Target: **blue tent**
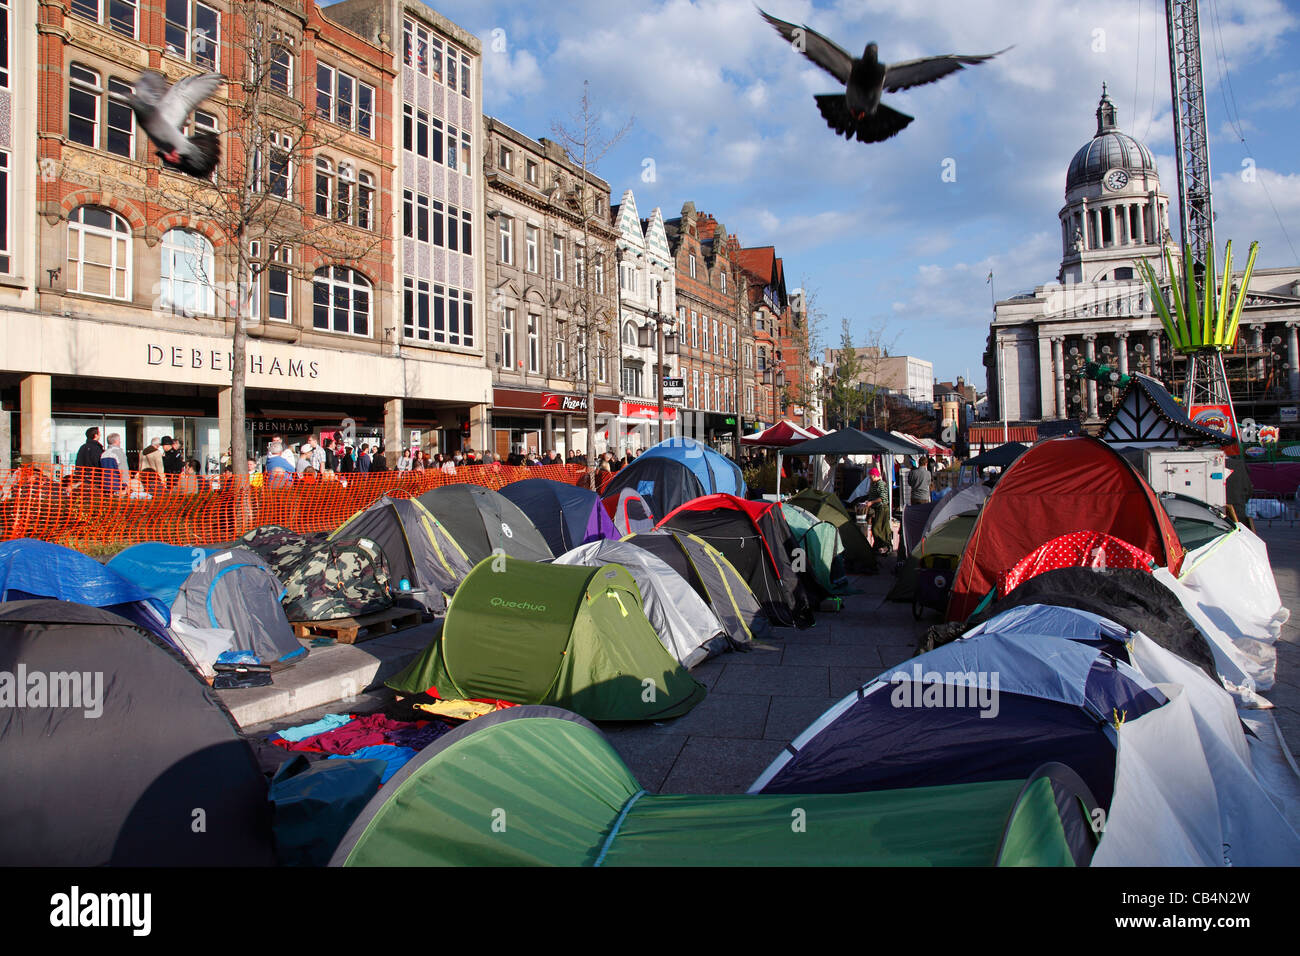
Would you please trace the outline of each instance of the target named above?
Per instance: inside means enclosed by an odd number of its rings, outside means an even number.
[[[170,623],[169,605],[142,587],[92,558],[66,547],[30,538],[0,543],[0,602],[44,598],[67,601],[104,609],[127,619],[176,646],[167,630]]]
[[[744,497],[746,493],[746,486],[738,465],[730,459],[695,439],[687,437],[675,437],[664,440],[644,451],[638,459],[661,456],[682,462],[699,478],[704,490],[704,494],[723,493]]]
[[[222,629],[234,632],[233,650],[253,651],[263,662],[285,661],[302,656],[306,651],[296,638],[280,603],[286,589],[260,555],[244,548],[218,548],[184,547],[149,541],[126,549],[111,560],[108,567],[170,607],[173,618],[196,628]]]
[[[554,553],[560,555],[583,544],[606,539],[617,540],[621,535],[606,511],[599,496],[594,491],[546,478],[531,478],[513,482],[500,489],[500,494],[518,506],[539,530]]]
[[[1100,634],[1071,633],[1072,640],[1037,632],[1039,627],[1013,627],[1002,633],[993,619],[982,631],[905,662],[844,698],[809,727],[763,773],[750,792],[779,793],[837,793],[1003,780],[1021,767],[1059,761],[1077,771],[1102,806],[1108,808],[1115,784],[1117,725],[1166,704],[1165,696],[1135,669],[1083,640]]]
[[[655,520],[665,516],[682,505],[707,493],[701,481],[686,463],[661,455],[649,457],[642,455],[618,471],[604,489],[606,499],[628,490],[635,492],[646,502],[651,513],[651,528]]]

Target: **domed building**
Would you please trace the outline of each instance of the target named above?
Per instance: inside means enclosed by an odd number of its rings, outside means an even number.
[[[1000,422],[1004,402],[1008,421],[1032,422],[1069,419],[1093,426],[1107,419],[1119,392],[1091,381],[1080,382],[1076,373],[1088,360],[1154,375],[1179,392],[1185,361],[1171,349],[1138,270],[1138,261],[1148,258],[1164,278],[1163,243],[1170,242],[1169,197],[1164,191],[1151,149],[1119,128],[1117,112],[1103,85],[1093,137],[1075,152],[1065,174],[1064,206],[1058,212],[1063,253],[1056,281],[997,302],[984,359],[988,376],[989,416]],[[1280,407],[1300,401],[1300,269],[1255,269],[1236,350],[1225,355],[1239,419],[1252,415],[1262,422],[1286,421]],[[1236,268],[1246,261],[1241,248]],[[1235,245],[1249,245],[1245,235]]]

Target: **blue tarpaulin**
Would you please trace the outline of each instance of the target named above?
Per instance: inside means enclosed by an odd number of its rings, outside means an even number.
[[[169,606],[145,589],[92,558],[66,547],[34,539],[25,538],[0,544],[0,600],[7,601],[41,598],[61,600],[106,609],[150,630],[175,646],[166,630],[170,622]]]

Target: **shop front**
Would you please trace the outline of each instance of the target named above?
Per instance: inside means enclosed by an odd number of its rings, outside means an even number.
[[[676,405],[665,402],[661,421],[658,403],[624,401],[620,403],[619,416],[620,434],[617,441],[611,442],[610,450],[620,454],[630,451],[638,453],[665,439],[678,434],[679,410]]]
[[[572,449],[586,454],[590,446],[586,434],[587,396],[562,392],[498,387],[493,390],[492,415],[492,451],[506,459],[512,454],[547,454],[552,449],[566,456]],[[607,449],[614,450],[610,428],[619,418],[620,403],[615,399],[597,395],[595,402],[597,432],[594,451],[597,455]]]
[[[102,440],[119,433],[132,469],[151,440],[168,436],[181,441],[183,457],[197,459],[203,473],[215,473],[230,443],[232,351],[228,339],[67,316],[0,313],[0,397],[6,410],[16,410],[11,428],[15,462],[72,463],[89,427],[99,427]],[[250,457],[261,458],[273,436],[295,444],[308,435],[336,437],[355,445],[408,446],[413,432],[426,444],[461,446],[470,420],[482,420],[491,394],[491,375],[484,367],[339,349],[310,347],[250,338],[247,348],[245,422]]]

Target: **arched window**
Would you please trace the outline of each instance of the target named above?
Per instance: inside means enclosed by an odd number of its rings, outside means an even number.
[[[203,236],[191,230],[176,228],[166,232],[162,239],[161,285],[160,304],[173,312],[188,315],[206,315],[214,312],[214,276],[215,262],[212,244]]]
[[[372,285],[364,275],[350,268],[339,266],[317,269],[313,283],[314,302],[313,323],[315,329],[367,337],[371,336]]]
[[[68,232],[68,291],[116,299],[129,300],[131,296],[131,232],[128,224],[122,217],[105,208],[93,206],[82,206],[73,210],[69,217]]]
[[[622,340],[625,345],[634,348],[638,346],[638,338],[637,327],[634,321],[628,320],[623,327]]]

